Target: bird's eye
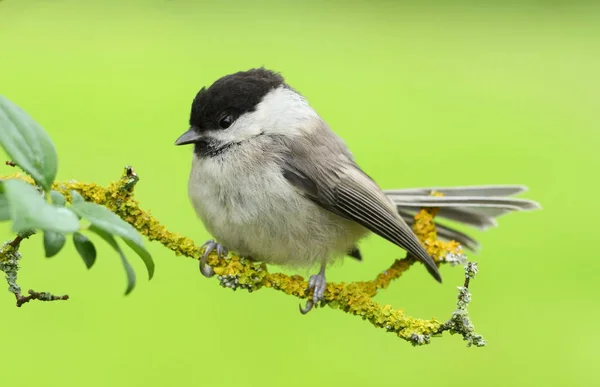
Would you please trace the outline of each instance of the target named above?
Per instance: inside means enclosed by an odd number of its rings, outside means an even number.
[[[218,123],[221,128],[224,129],[225,129],[231,126],[234,120],[233,116],[231,115],[226,115],[221,118],[220,118]]]

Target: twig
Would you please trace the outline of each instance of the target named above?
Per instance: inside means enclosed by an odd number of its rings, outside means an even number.
[[[67,295],[59,296],[55,296],[48,292],[36,292],[30,289],[28,297],[21,294],[21,288],[17,283],[17,277],[21,255],[18,250],[22,241],[35,234],[35,231],[31,230],[19,233],[13,240],[4,243],[0,248],[0,271],[4,271],[6,280],[9,286],[9,291],[15,295],[17,308],[32,300],[50,301],[59,300],[66,300],[70,297]]]
[[[32,230],[24,232],[17,234],[17,235],[13,240],[9,242],[9,244],[13,249],[18,250],[19,247],[21,242],[26,239],[35,234],[35,230]]]
[[[471,295],[469,292],[470,281],[474,278],[478,271],[477,262],[470,262],[465,265],[465,279],[463,287],[458,287],[459,292],[456,310],[452,314],[451,318],[439,330],[440,333],[447,330],[452,334],[462,334],[463,340],[467,341],[467,346],[471,346],[474,345],[480,347],[487,345],[485,339],[479,334],[475,333],[475,328],[468,314],[467,308],[471,301]]]
[[[139,177],[135,171],[134,170],[132,166],[126,166],[125,169],[124,175],[121,179],[122,181],[122,185],[120,189],[122,192],[126,192],[130,193],[132,192],[134,187],[137,183],[139,181]]]
[[[65,300],[69,299],[69,295],[55,296],[50,293],[46,292],[36,292],[30,289],[28,292],[29,296],[23,296],[19,294],[15,294],[17,302],[15,306],[20,307],[24,304],[32,300],[48,301]]]

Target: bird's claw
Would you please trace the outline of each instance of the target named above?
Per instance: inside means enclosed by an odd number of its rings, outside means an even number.
[[[305,314],[312,310],[312,308],[324,299],[324,295],[326,288],[326,278],[323,269],[320,273],[313,275],[309,278],[308,285],[308,291],[313,291],[312,297],[307,302],[304,308],[300,305],[299,309],[302,314]]]
[[[218,243],[213,240],[209,240],[200,247],[205,249],[199,261],[199,268],[201,273],[206,277],[210,278],[215,274],[214,270],[207,264],[207,260],[210,253],[216,250],[217,254],[219,258],[224,257],[228,255],[228,250],[222,244]]]
[[[301,304],[299,306],[299,310],[301,314],[306,314],[310,311],[311,311],[314,305],[313,300],[311,299],[309,299],[306,303],[305,307],[303,308]]]

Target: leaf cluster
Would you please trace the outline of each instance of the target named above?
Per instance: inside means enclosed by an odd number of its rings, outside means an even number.
[[[154,272],[154,263],[150,254],[144,246],[142,238],[135,228],[104,206],[86,200],[76,191],[70,191],[71,200],[70,204],[61,193],[52,189],[58,170],[58,159],[55,147],[49,136],[40,125],[19,107],[0,95],[0,143],[13,163],[27,173],[36,184],[31,185],[19,179],[10,179],[0,180],[0,221],[11,221],[11,229],[16,233],[39,231],[43,233],[43,242],[46,257],[51,258],[61,252],[69,237],[88,270],[95,264],[97,252],[93,242],[85,234],[96,234],[116,251],[123,265],[127,278],[126,295],[133,290],[136,280],[135,273],[117,239],[118,237],[142,259],[151,279]]]

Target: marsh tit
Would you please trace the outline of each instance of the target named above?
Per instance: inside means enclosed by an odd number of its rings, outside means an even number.
[[[422,207],[439,207],[438,217],[483,229],[495,225],[495,218],[507,212],[539,208],[536,202],[510,197],[526,189],[522,186],[441,187],[384,191],[358,165],[342,139],[333,132],[302,95],[288,85],[280,74],[263,68],[258,68],[225,76],[198,92],[192,104],[188,130],[176,140],[175,145],[194,144],[194,151],[188,193],[196,213],[214,238],[204,244],[205,249],[200,261],[200,270],[206,277],[215,274],[206,262],[209,253],[215,251],[220,255],[227,255],[229,249],[242,256],[272,264],[300,268],[320,267],[318,273],[309,277],[308,285],[313,297],[301,311],[306,313],[323,298],[326,286],[325,271],[327,265],[348,255],[360,259],[361,255],[356,244],[371,231],[405,250],[422,263],[431,275],[441,283],[441,276],[435,263],[422,246],[410,227],[414,214]],[[445,225],[438,225],[438,237],[455,240],[470,249],[477,249],[477,242],[467,235]],[[431,196],[432,191],[440,192],[444,196]]]

